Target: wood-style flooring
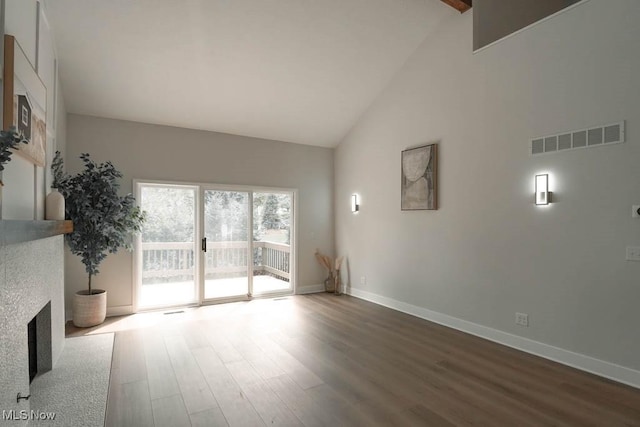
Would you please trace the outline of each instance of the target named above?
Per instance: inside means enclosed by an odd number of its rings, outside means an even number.
[[[106,419],[106,426],[261,426],[266,425],[319,426],[640,426],[640,391],[577,370],[345,295],[316,294],[196,308],[175,314],[147,314],[111,319],[101,329],[116,331]]]

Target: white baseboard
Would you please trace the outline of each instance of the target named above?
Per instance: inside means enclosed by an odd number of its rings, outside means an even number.
[[[640,371],[625,367],[539,342],[484,326],[437,312],[352,287],[347,290],[348,294],[361,299],[399,311],[464,332],[510,347],[538,356],[581,370],[638,388],[640,388]]]
[[[323,292],[325,291],[324,286],[323,284],[315,284],[317,285],[298,286],[296,290],[296,294],[299,295],[306,294]]]
[[[134,313],[133,306],[129,305],[125,306],[121,306],[107,307],[107,311],[106,316],[109,317],[119,316],[126,315]],[[72,310],[68,309],[65,312],[66,321],[70,321],[73,319],[73,315]]]
[[[133,314],[134,313],[133,306],[131,305],[126,305],[122,306],[119,306],[107,307],[107,317],[111,317],[118,316]]]

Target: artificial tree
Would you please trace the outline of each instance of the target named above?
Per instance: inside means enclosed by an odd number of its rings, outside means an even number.
[[[76,294],[91,296],[105,291],[92,288],[92,277],[99,273],[99,266],[109,253],[115,253],[121,248],[132,249],[132,234],[141,230],[145,215],[136,204],[134,196],[130,194],[123,196],[119,195],[120,181],[122,175],[111,162],[97,163],[90,159],[90,155],[85,153],[79,157],[85,165],[82,171],[74,175],[66,174],[63,170],[63,162],[60,152],[56,152],[52,165],[53,184],[65,198],[66,218],[73,221],[73,232],[65,236],[72,253],[81,257],[82,262],[88,275],[88,290]],[[106,295],[104,299],[106,314]]]

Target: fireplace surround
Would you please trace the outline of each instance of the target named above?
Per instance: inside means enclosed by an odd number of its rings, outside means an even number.
[[[27,325],[34,317],[38,318],[36,332],[38,344],[37,356],[39,373],[51,370],[62,351],[64,344],[64,270],[63,235],[18,243],[7,243],[9,233],[1,233],[0,239],[0,411],[28,411],[33,409],[27,399],[17,400],[17,395],[26,396],[30,395],[28,338]],[[21,425],[18,421],[11,425]]]

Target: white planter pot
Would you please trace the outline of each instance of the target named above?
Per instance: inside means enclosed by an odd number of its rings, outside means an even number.
[[[65,200],[61,193],[59,193],[57,189],[54,188],[47,196],[45,200],[45,219],[50,220],[65,220]]]
[[[89,327],[98,325],[103,323],[106,317],[107,299],[107,291],[99,289],[94,289],[93,294],[89,295],[87,290],[79,291],[74,295],[73,302],[73,324],[78,327]]]

